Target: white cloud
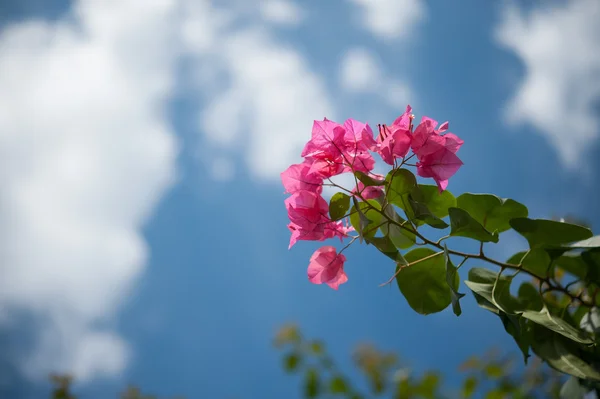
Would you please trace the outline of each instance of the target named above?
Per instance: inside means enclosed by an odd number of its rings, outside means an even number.
[[[373,94],[392,107],[403,109],[409,101],[412,94],[407,84],[404,83],[387,75],[382,66],[380,59],[371,51],[362,47],[355,47],[347,51],[344,55],[340,63],[339,70],[339,83],[342,88],[351,93],[358,94]]]
[[[176,141],[165,117],[165,103],[171,94],[176,49],[169,45],[178,25],[172,22],[176,12],[175,2],[132,0],[111,2],[87,0],[75,3],[72,16],[53,24],[40,21],[31,21],[6,28],[0,36],[0,183],[0,308],[30,312],[45,322],[35,348],[22,361],[23,371],[33,378],[45,378],[47,371],[72,371],[80,380],[121,372],[130,354],[127,344],[109,328],[99,327],[108,325],[147,260],[148,250],[140,231],[158,201],[175,178]]]
[[[304,18],[304,11],[291,1],[287,0],[264,0],[260,2],[259,8],[264,20],[278,24],[295,26],[300,24]]]
[[[408,39],[414,30],[414,27],[422,21],[426,14],[425,3],[421,0],[348,0],[358,8],[356,15],[356,19],[368,30],[375,36],[385,40],[402,39]]]
[[[258,24],[237,28],[236,20],[247,15],[246,9],[230,9],[229,19],[223,19],[221,24],[212,26],[210,35],[215,38],[211,46],[198,47],[193,40],[186,41],[188,52],[193,56],[198,67],[208,71],[212,79],[202,74],[199,80],[200,87],[209,101],[200,114],[199,124],[200,130],[218,157],[237,152],[245,162],[246,169],[253,176],[260,179],[277,180],[280,173],[292,163],[300,161],[299,155],[304,144],[309,139],[313,120],[325,117],[335,119],[334,113],[326,87],[317,74],[311,71],[303,57],[294,49],[279,42],[273,32]],[[205,29],[195,17],[197,13],[219,13],[219,9],[205,4],[202,8],[194,6],[186,11],[188,18],[184,23],[188,30]],[[223,79],[214,79],[218,75],[223,75]]]
[[[367,49],[358,47],[351,49],[345,53],[340,66],[340,85],[349,91],[360,92],[366,92],[377,91],[382,84],[383,74],[379,59]]]
[[[581,157],[590,144],[598,139],[600,127],[594,103],[600,99],[600,26],[597,19],[600,14],[600,2],[593,0],[572,0],[562,5],[545,5],[528,12],[524,11],[513,5],[506,7],[503,19],[496,31],[497,41],[503,46],[515,52],[525,65],[525,76],[508,105],[505,113],[508,122],[513,124],[528,123],[535,127],[554,147],[563,163],[570,168],[582,167]]]

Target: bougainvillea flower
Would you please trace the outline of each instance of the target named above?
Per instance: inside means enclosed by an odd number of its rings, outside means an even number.
[[[374,150],[376,146],[376,142],[374,138],[373,132],[369,125],[352,119],[347,119],[344,124],[345,132],[344,141],[345,139],[345,147],[347,151],[352,151],[356,152]]]
[[[339,237],[342,242],[344,238],[348,237],[349,233],[356,230],[350,225],[347,220],[345,226],[341,220],[336,222],[331,222],[326,225],[325,228],[324,238],[326,239],[330,238]]]
[[[346,257],[342,254],[338,254],[335,248],[331,246],[323,246],[315,251],[311,257],[307,272],[309,281],[315,284],[321,284],[325,283],[335,290],[339,289],[339,285],[348,281],[347,275],[344,271],[344,262],[346,261]]]
[[[463,164],[456,154],[446,147],[443,147],[439,150],[431,154],[421,157],[417,163],[417,174],[422,177],[429,178],[433,178],[438,186],[439,191],[441,192],[446,189],[450,177],[454,175]]]
[[[445,148],[455,154],[464,142],[454,134],[448,133],[441,135],[439,134],[448,130],[448,122],[444,122],[439,129],[436,129],[437,121],[427,117],[423,117],[421,122],[417,127],[414,132],[411,145],[413,152],[420,158],[433,154]]]
[[[288,227],[292,232],[292,239],[290,242],[290,247],[298,240],[320,240],[324,235],[325,225],[330,222],[328,215],[328,204],[321,196],[313,192],[305,191],[298,191],[284,201],[288,212],[288,216],[291,222]]]
[[[407,105],[407,107],[404,113],[395,120],[392,125],[408,130],[410,130],[411,121],[412,119],[412,114],[411,116],[412,109],[410,105]]]
[[[322,152],[333,153],[340,153],[342,148],[344,147],[344,138],[346,131],[343,126],[326,118],[322,121],[314,120],[311,138],[305,146],[301,154],[302,157],[309,157]]]
[[[322,185],[323,179],[313,175],[308,175],[311,165],[305,161],[304,163],[291,165],[288,169],[281,173],[281,179],[286,193],[293,194],[299,191],[310,191],[320,195],[322,191]]]
[[[399,126],[393,125],[389,126],[385,125],[380,125],[379,128],[380,133],[377,139],[378,146],[376,151],[377,151],[385,162],[391,165],[394,165],[394,159],[406,156],[411,146],[412,137],[409,130]]]

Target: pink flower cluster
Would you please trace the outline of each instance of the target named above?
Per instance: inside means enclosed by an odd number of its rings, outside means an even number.
[[[369,125],[352,119],[346,120],[343,125],[329,120],[314,121],[311,138],[302,151],[303,163],[292,165],[280,175],[286,192],[292,195],[285,201],[290,221],[288,227],[291,232],[290,248],[299,240],[309,240],[322,241],[329,238],[339,237],[342,241],[354,229],[338,221],[330,220],[328,204],[321,195],[324,180],[346,172],[362,172],[383,181],[383,176],[372,173],[375,163],[372,152],[377,153],[388,165],[395,165],[398,158],[405,160],[410,149],[417,158],[417,175],[434,179],[441,193],[446,188],[450,177],[455,174],[462,164],[456,153],[464,142],[455,135],[447,132],[448,122],[444,123],[437,128],[437,122],[425,116],[413,131],[413,118],[411,106],[407,106],[406,111],[390,125],[379,125],[379,134],[376,140]],[[348,280],[343,268],[346,257],[330,246],[326,246],[317,250],[311,258],[308,270],[309,281],[318,284],[325,283],[335,289]],[[360,182],[352,192],[364,199],[378,198],[383,192],[382,187],[366,186]]]

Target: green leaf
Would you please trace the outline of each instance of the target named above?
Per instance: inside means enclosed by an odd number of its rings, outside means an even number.
[[[528,241],[531,248],[541,248],[559,246],[577,241],[584,240],[592,237],[593,233],[588,228],[568,223],[542,219],[517,218],[510,221],[511,227],[525,237]]]
[[[416,178],[413,173],[406,169],[394,169],[389,172],[386,178],[387,185],[386,190],[386,198],[388,202],[397,206],[407,212],[407,216],[409,219],[413,219],[412,209],[408,201],[409,196],[418,189]]]
[[[446,272],[446,282],[451,291],[451,300],[453,311],[456,316],[460,316],[462,312],[459,300],[466,295],[457,291],[460,283],[459,280],[459,276],[457,272],[457,268],[453,264],[450,258],[447,247],[448,246],[444,245],[444,252]]]
[[[334,194],[331,198],[329,206],[329,210],[330,218],[335,221],[340,219],[344,217],[348,211],[350,206],[350,197],[344,193],[340,192]]]
[[[535,353],[548,363],[552,367],[560,371],[578,378],[600,381],[600,373],[578,356],[575,347],[559,335],[554,333],[545,333],[540,331],[540,327],[536,327],[535,334],[536,339],[532,341],[532,346]]]
[[[415,234],[397,225],[398,224],[403,224],[408,228],[412,228],[408,222],[407,222],[396,212],[391,204],[386,204],[383,209],[386,216],[397,224],[391,223],[390,222],[383,224],[380,228],[383,235],[389,237],[396,247],[400,249],[407,249],[411,247],[415,244],[416,240]]]
[[[365,238],[366,242],[373,245],[382,253],[390,258],[394,261],[403,265],[407,263],[404,258],[396,248],[394,244],[388,236],[378,237]]]
[[[446,308],[451,302],[451,291],[446,282],[446,270],[443,252],[437,253],[429,248],[418,248],[408,252],[404,257],[409,264],[415,263],[407,267],[403,268],[396,278],[400,290],[410,305],[416,312],[424,315],[439,312]]]
[[[419,185],[420,198],[416,198],[414,199],[426,205],[433,215],[439,218],[443,218],[448,216],[448,209],[452,207],[456,207],[456,198],[447,189],[440,193],[438,187],[434,185]]]
[[[522,204],[511,199],[503,199],[491,194],[480,194],[467,193],[460,195],[457,199],[457,207],[467,211],[472,217],[489,231],[500,233],[510,229],[509,221],[514,218],[522,218],[528,216],[528,209]]]
[[[502,310],[508,314],[516,314],[521,308],[521,304],[516,298],[511,295],[510,290],[510,286],[514,277],[515,276],[504,276],[499,274],[497,279],[494,284],[492,292],[493,302]]]
[[[592,344],[593,340],[585,333],[581,330],[577,329],[561,319],[550,314],[547,308],[543,308],[540,312],[528,310],[522,312],[522,317],[526,318],[559,334],[576,342],[584,344]]]
[[[424,222],[430,226],[439,229],[444,229],[448,227],[447,223],[433,214],[428,208],[426,204],[414,201],[409,195],[408,202],[412,210],[414,217],[415,218]]]
[[[284,358],[284,367],[285,371],[290,372],[291,372],[295,371],[298,367],[300,361],[300,357],[299,354],[295,353],[289,353],[291,354],[287,354]]]
[[[559,394],[561,399],[584,399],[586,394],[588,393],[588,389],[580,385],[578,378],[570,377],[563,385],[560,390]]]
[[[553,265],[555,267],[557,267],[567,272],[580,279],[586,279],[588,272],[588,266],[584,260],[582,256],[564,255],[554,260]]]
[[[460,236],[469,238],[484,242],[492,242],[496,243],[499,241],[497,232],[491,233],[484,228],[480,223],[471,217],[467,211],[459,208],[449,208],[449,213],[451,224],[451,236]]]
[[[320,378],[318,372],[315,368],[309,368],[306,372],[304,379],[304,388],[305,396],[309,398],[313,398],[318,396],[320,392]]]
[[[535,311],[541,311],[544,306],[543,300],[539,293],[538,289],[532,284],[528,282],[523,282],[519,288],[518,294],[518,298],[523,308]]]
[[[348,386],[344,378],[340,376],[334,376],[330,381],[329,389],[331,393],[336,394],[345,394],[349,392]]]
[[[520,316],[510,315],[503,312],[499,311],[498,315],[500,318],[507,333],[512,336],[523,355],[524,362],[526,365],[530,356],[529,351],[533,337],[531,332],[530,323],[524,318]]]
[[[496,309],[499,308],[494,304],[493,295],[493,290],[494,284],[498,276],[498,274],[484,268],[475,268],[469,269],[468,278],[465,283],[473,292],[487,301]],[[496,313],[498,312],[491,309],[487,309]]]
[[[523,269],[533,273],[537,276],[544,278],[548,276],[548,273],[551,262],[551,258],[545,250],[541,249],[533,249],[531,250],[517,253],[507,260],[507,263],[515,265],[520,265]]]
[[[354,174],[358,180],[362,182],[365,186],[381,186],[385,184],[386,180],[384,179],[377,179],[366,174],[360,171],[355,171]]]
[[[473,396],[477,387],[479,382],[477,378],[474,376],[469,376],[463,383],[462,394],[465,399],[467,399]]]
[[[582,259],[588,267],[588,272],[586,276],[589,280],[597,284],[600,284],[600,249],[591,249],[580,254]]]
[[[469,272],[468,279],[465,283],[472,291],[479,306],[496,314],[500,317],[506,331],[512,336],[522,352],[526,363],[529,356],[529,348],[531,337],[525,320],[517,314],[513,314],[521,305],[516,299],[511,296],[509,291],[510,281],[507,277],[502,276],[487,269],[481,268],[472,268]]]
[[[351,212],[350,219],[351,224],[359,234],[361,238],[374,236],[380,226],[382,216],[376,209],[381,209],[379,203],[374,200],[369,200],[366,202],[359,202],[352,196],[353,203],[354,201],[353,211],[356,210],[356,212]]]

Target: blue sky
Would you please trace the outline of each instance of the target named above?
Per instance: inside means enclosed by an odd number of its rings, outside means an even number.
[[[414,0],[261,1],[135,0],[108,2],[98,0],[60,1],[11,1],[0,3],[0,274],[0,375],[0,397],[37,398],[49,388],[44,379],[48,370],[69,370],[79,376],[81,398],[106,398],[131,381],[156,394],[223,398],[298,397],[299,380],[284,374],[270,340],[280,325],[296,321],[307,335],[323,339],[334,356],[350,371],[350,352],[356,343],[366,340],[399,353],[416,371],[434,367],[446,371],[451,383],[457,377],[456,366],[467,357],[495,345],[518,353],[496,318],[476,306],[470,295],[463,300],[463,315],[457,319],[450,310],[426,317],[414,314],[395,287],[379,287],[394,271],[387,259],[366,246],[354,246],[347,251],[348,282],[337,291],[308,283],[305,269],[317,243],[301,242],[288,251],[289,236],[279,173],[299,158],[314,119],[328,118],[340,121],[352,117],[372,124],[392,122],[410,103],[416,115],[450,121],[451,130],[466,141],[458,154],[465,164],[448,185],[451,192],[491,192],[526,203],[532,216],[578,215],[598,228],[600,217],[596,202],[599,162],[600,30],[596,23],[600,8],[594,0],[543,2],[498,2],[464,1],[460,8],[449,3]],[[487,251],[503,260],[524,246],[520,238],[509,234]],[[453,245],[467,249],[470,244],[457,239]]]

